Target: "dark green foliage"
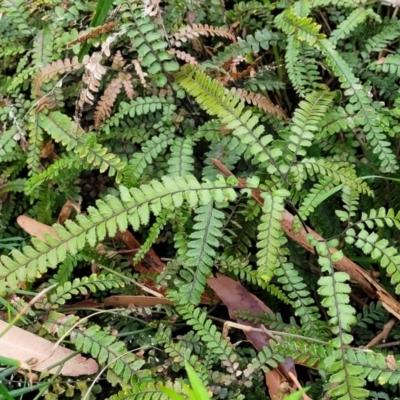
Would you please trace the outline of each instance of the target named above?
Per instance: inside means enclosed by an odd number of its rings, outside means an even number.
[[[348,400],[399,396],[400,366],[397,360],[398,347],[363,349],[397,313],[385,302],[390,294],[400,294],[400,213],[399,167],[400,115],[398,39],[400,32],[397,10],[374,2],[345,0],[253,1],[112,1],[4,0],[0,7],[0,275],[1,315],[8,319],[30,301],[33,294],[50,288],[17,323],[48,340],[60,339],[66,346],[95,359],[106,372],[99,382],[109,399],[165,399],[161,385],[182,393],[188,382],[183,368],[188,361],[215,399],[276,399],[263,374],[276,369],[288,358],[314,372],[298,374],[303,386],[312,386],[312,398]],[[272,310],[228,310],[212,291],[207,281],[219,272],[234,279]],[[269,346],[258,350],[237,324],[226,337],[227,319],[246,321],[257,329],[268,329]],[[347,256],[378,279],[364,295],[359,270],[352,271]],[[142,298],[113,296],[165,295],[170,301],[150,306]],[[53,400],[51,389],[61,396],[62,378],[55,376],[45,396]],[[72,378],[67,398],[76,389],[87,390],[85,380]],[[25,229],[18,224],[23,213],[33,218]],[[109,307],[114,300],[125,300],[126,310]],[[393,326],[387,341],[400,338],[398,325]],[[45,373],[41,381],[51,382]]]

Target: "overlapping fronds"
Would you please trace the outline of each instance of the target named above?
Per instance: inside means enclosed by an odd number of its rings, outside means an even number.
[[[217,329],[217,328],[207,316],[207,313],[196,307],[187,304],[177,306],[176,308],[178,312],[186,321],[200,336],[210,350],[221,360],[227,362],[231,367],[236,357],[234,347],[225,339],[222,338],[221,334]]]
[[[199,70],[195,70],[194,67],[187,65],[177,75],[177,82],[189,93],[195,97],[200,106],[206,110],[211,115],[217,115],[226,128],[232,130],[232,134],[248,145],[249,151],[257,162],[261,163],[267,161],[271,162],[268,171],[273,172],[277,170],[273,163],[274,157],[280,156],[280,150],[275,148],[273,152],[267,147],[272,141],[272,136],[268,134],[264,135],[265,127],[259,124],[259,118],[249,110],[244,111],[244,103],[232,91],[228,91],[222,86]]]
[[[398,168],[395,156],[380,123],[380,118],[376,111],[371,104],[371,100],[368,96],[367,92],[346,62],[333,46],[331,41],[324,39],[324,35],[319,33],[320,27],[310,18],[297,16],[292,9],[288,9],[278,16],[275,20],[278,27],[288,34],[296,34],[298,39],[306,41],[309,45],[314,46],[325,56],[327,61],[333,72],[338,78],[350,102],[358,112],[360,123],[363,126],[366,137],[373,151],[377,156],[380,161],[380,167],[383,172],[395,172]]]
[[[120,172],[124,169],[126,164],[113,154],[106,151],[108,150],[92,140],[90,135],[83,136],[79,127],[75,126],[67,116],[57,111],[47,115],[40,113],[38,117],[39,126],[51,136],[56,142],[60,142],[65,146],[67,150],[72,150],[88,163],[98,167],[101,172],[109,170],[109,176],[117,175],[117,180]]]
[[[345,38],[354,30],[368,18],[374,18],[377,22],[381,22],[381,18],[374,12],[372,8],[358,7],[351,12],[347,17],[347,18],[340,23],[331,34],[329,39],[333,44],[337,44],[338,41]]]
[[[192,175],[182,178],[176,178],[163,177],[162,181],[152,181],[147,185],[129,190],[123,187],[120,188],[121,198],[109,195],[102,200],[97,202],[97,208],[89,207],[87,216],[78,215],[75,222],[67,220],[64,226],[54,225],[58,238],[45,234],[45,241],[41,241],[35,238],[32,239],[32,246],[27,246],[21,251],[14,250],[10,256],[0,256],[0,292],[4,293],[6,286],[15,289],[20,282],[30,281],[36,278],[37,274],[42,274],[49,268],[53,268],[64,259],[67,253],[75,254],[87,244],[93,246],[107,235],[111,237],[115,235],[118,229],[123,232],[130,224],[136,231],[141,225],[148,224],[151,212],[157,215],[165,208],[171,210],[181,207],[184,201],[188,203],[190,207],[209,204],[213,198],[234,200],[237,196],[235,191],[221,178],[215,183],[206,182],[200,184]]]

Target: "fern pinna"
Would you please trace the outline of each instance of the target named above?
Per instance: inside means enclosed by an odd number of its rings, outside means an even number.
[[[277,2],[220,2],[138,1],[116,0],[107,4],[114,8],[99,26],[95,23],[102,8],[80,0],[74,2],[5,0],[0,7],[0,248],[0,294],[4,296],[0,308],[9,313],[17,299],[56,284],[25,316],[31,323],[34,317],[43,321],[43,329],[31,324],[43,336],[55,335],[80,352],[87,353],[107,370],[111,398],[162,398],[162,385],[183,393],[187,380],[183,374],[185,359],[193,365],[215,398],[265,398],[267,388],[271,398],[283,397],[284,382],[276,394],[264,375],[291,357],[299,365],[318,371],[320,378],[303,378],[310,397],[339,399],[386,398],[384,390],[400,381],[396,352],[369,344],[400,307],[391,293],[400,293],[399,227],[398,152],[400,114],[398,36],[400,30],[397,9],[366,1],[308,0]],[[264,326],[270,334],[269,347],[258,352],[243,340],[243,333],[230,331],[230,342],[218,327],[229,317],[222,305],[212,304],[216,297],[208,292],[207,281],[217,271],[238,279],[277,314],[254,315],[248,310],[237,311],[236,318]],[[141,289],[167,296],[172,304],[153,307],[129,305],[128,310],[97,310],[109,295],[141,295]],[[50,226],[70,199],[82,207],[78,213],[31,242],[15,222],[22,213]],[[399,339],[397,325],[388,332],[388,341]],[[366,280],[367,299],[356,284]],[[344,263],[352,266],[347,273],[335,268]],[[51,385],[63,385],[61,378],[53,378]],[[365,275],[353,262],[370,271]],[[311,227],[324,237],[313,236]]]

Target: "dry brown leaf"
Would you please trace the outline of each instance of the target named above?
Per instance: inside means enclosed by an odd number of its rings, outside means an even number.
[[[17,218],[17,222],[21,228],[29,234],[43,241],[45,241],[44,233],[48,233],[57,238],[58,238],[56,231],[52,227],[37,221],[36,220],[24,215],[22,215]]]
[[[81,213],[80,205],[76,202],[72,200],[68,200],[63,206],[59,214],[58,218],[57,223],[61,224],[65,222],[69,218],[73,208],[76,210],[77,214]]]
[[[53,343],[32,333],[26,331],[20,328],[13,326],[5,335],[0,338],[0,355],[6,357],[12,358],[24,362],[34,358],[35,362],[31,367],[32,370],[39,371],[43,371],[50,366],[60,362],[75,352],[58,345],[53,351],[54,345]],[[61,375],[74,377],[84,375],[91,375],[97,373],[99,368],[95,360],[90,358],[86,358],[80,355],[77,355],[64,363],[60,373]],[[7,328],[8,324],[4,321],[0,321],[0,332]],[[48,372],[56,373],[59,367],[55,367]]]
[[[236,311],[249,311],[256,317],[261,313],[272,313],[272,310],[268,307],[259,299],[254,295],[246,290],[240,283],[224,275],[217,273],[215,278],[211,278],[207,279],[207,283],[216,293],[227,307],[231,318],[235,318],[238,323],[251,327],[260,328],[262,325],[249,322],[236,317],[235,314]],[[281,399],[283,383],[287,381],[294,387],[294,383],[290,377],[289,372],[296,376],[296,371],[293,359],[287,358],[284,363],[280,364],[277,370],[272,371],[266,375],[266,380],[271,398]],[[244,334],[257,350],[261,351],[264,347],[269,345],[269,338],[267,334],[262,332],[247,330],[243,330]]]
[[[172,305],[173,304],[169,299],[165,298],[161,298],[146,296],[122,295],[116,295],[108,297],[104,300],[104,305],[107,306],[118,307],[131,308],[132,306],[139,307],[150,307],[162,304]]]

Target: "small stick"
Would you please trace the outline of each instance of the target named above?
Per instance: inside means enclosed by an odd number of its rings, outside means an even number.
[[[368,343],[364,348],[367,349],[373,346],[378,343],[382,340],[385,340],[396,322],[396,319],[392,318],[390,321],[385,324],[381,332]]]
[[[289,371],[288,374],[295,384],[296,386],[299,390],[303,389],[301,385],[294,374],[293,373]],[[302,396],[304,400],[312,400],[311,398],[304,393]]]

